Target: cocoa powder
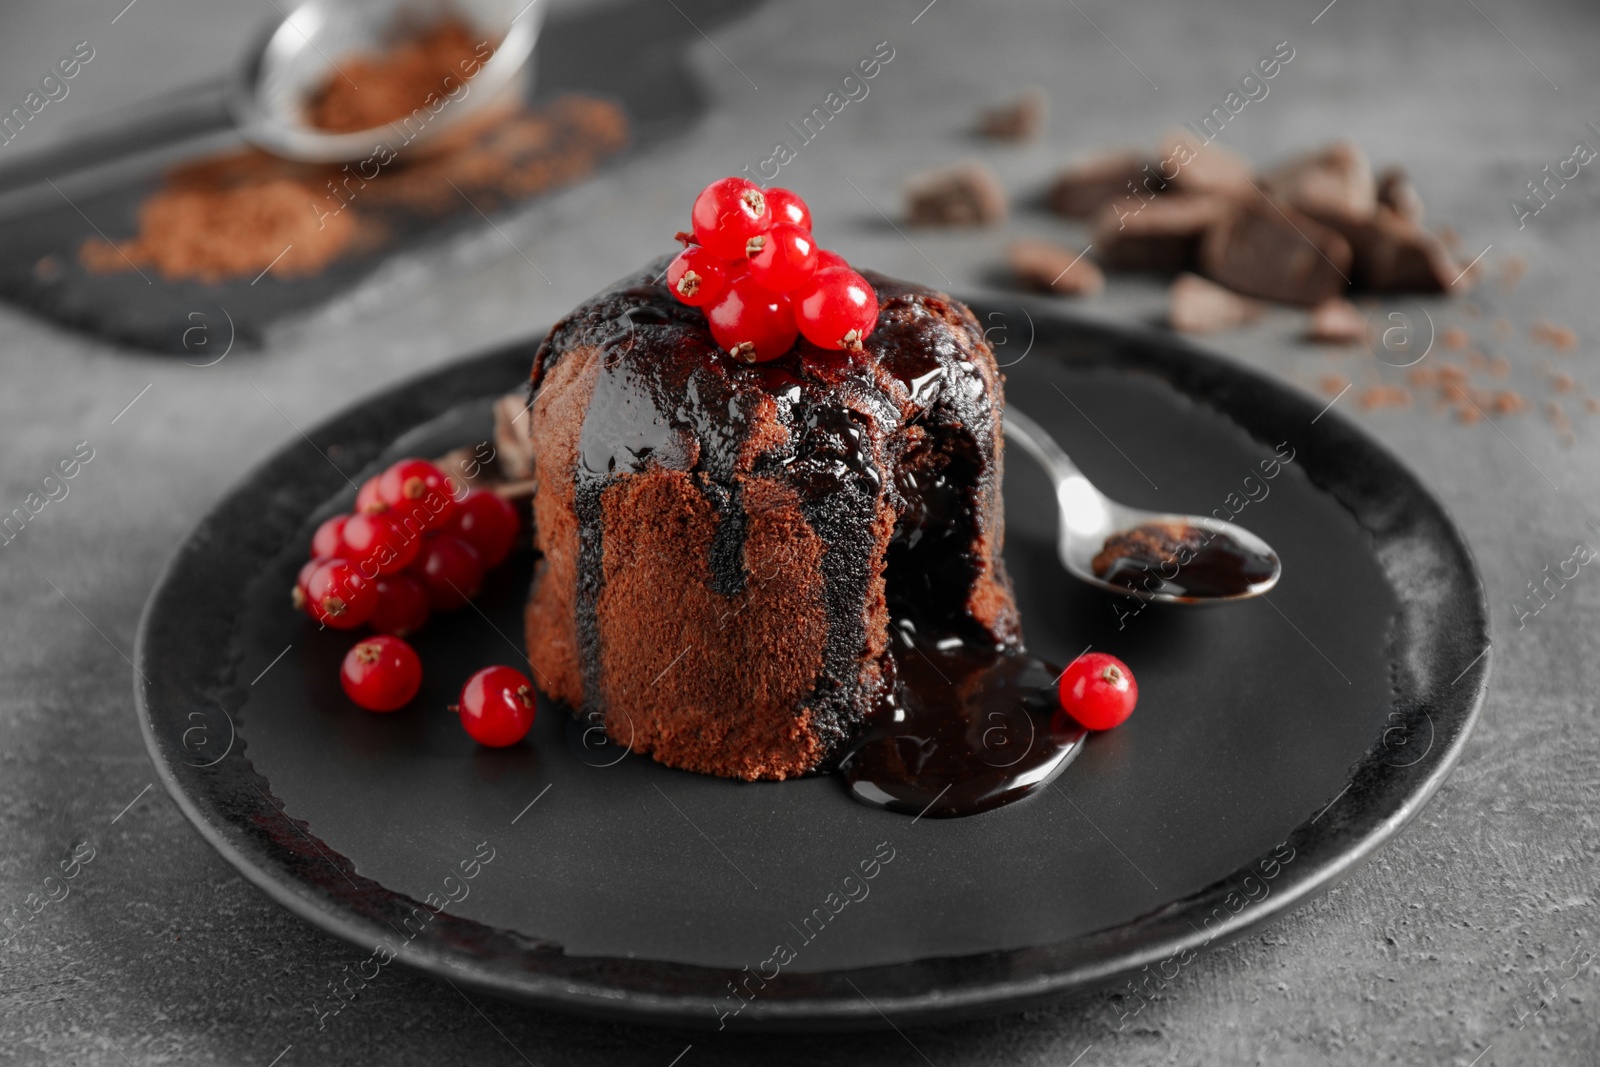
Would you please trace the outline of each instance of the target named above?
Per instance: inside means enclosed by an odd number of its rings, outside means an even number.
[[[337,68],[307,98],[304,105],[306,122],[315,128],[338,133],[374,129],[404,118],[427,104],[429,95],[454,96],[457,85],[471,77],[494,52],[494,44],[476,35],[459,17],[446,17],[426,26],[399,26],[391,44],[382,54],[358,53],[342,56]]]
[[[430,96],[451,91],[443,79],[476,70],[487,46],[457,20],[449,19],[421,28],[383,54],[346,57],[307,101],[308,119],[325,130],[365,129],[398,119],[367,159],[346,165],[296,163],[250,148],[208,156],[174,167],[138,208],[136,233],[117,242],[91,236],[79,245],[78,261],[90,274],[150,270],[165,280],[216,283],[268,274],[280,279],[315,276],[342,257],[382,247],[397,221],[493,209],[579,181],[629,141],[628,118],[614,102],[578,95],[563,96],[535,109],[512,100],[484,110],[419,146],[409,144],[420,132],[410,119]]]

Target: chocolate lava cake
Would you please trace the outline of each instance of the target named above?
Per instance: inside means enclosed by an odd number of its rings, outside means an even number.
[[[1018,617],[1002,559],[1002,377],[973,313],[947,295],[871,273],[880,315],[861,352],[829,352],[802,340],[782,358],[756,365],[739,362],[718,349],[702,311],[678,301],[662,281],[665,257],[587,301],[554,327],[537,351],[531,375],[537,567],[526,615],[528,652],[541,689],[591,722],[603,722],[610,739],[673,767],[741,779],[781,779],[834,767],[896,680],[890,626],[942,648],[948,642],[999,650],[1020,647]]]

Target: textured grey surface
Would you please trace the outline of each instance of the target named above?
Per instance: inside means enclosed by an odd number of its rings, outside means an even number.
[[[1595,907],[1600,748],[1593,630],[1600,617],[1600,580],[1586,567],[1521,627],[1513,604],[1595,532],[1600,420],[1566,395],[1574,436],[1565,444],[1539,409],[1469,426],[1419,405],[1363,412],[1354,389],[1338,403],[1411,462],[1453,509],[1480,557],[1495,618],[1495,672],[1489,702],[1462,765],[1416,823],[1339,889],[1254,937],[1208,951],[1118,1029],[1137,1002],[1109,994],[1011,1019],[897,1034],[776,1040],[631,1029],[479,1002],[392,968],[320,1031],[311,1005],[362,954],[315,932],[267,902],[206,847],[154,781],[132,714],[127,655],[146,592],[176,541],[245,469],[327,414],[373,388],[539,326],[661,245],[704,180],[754,163],[883,39],[896,58],[782,173],[813,204],[824,243],[886,271],[961,289],[986,284],[1010,234],[1082,235],[1023,206],[999,232],[901,234],[885,222],[908,170],[963,155],[985,154],[1019,197],[1032,193],[1061,159],[1111,143],[1141,143],[1217,104],[1254,61],[1287,38],[1297,57],[1229,126],[1225,141],[1259,160],[1342,133],[1411,168],[1431,213],[1460,231],[1466,257],[1527,256],[1531,269],[1515,292],[1480,285],[1477,320],[1459,303],[1427,302],[1438,326],[1461,325],[1511,363],[1510,384],[1543,403],[1551,367],[1600,388],[1594,280],[1600,189],[1588,168],[1519,232],[1506,200],[1595,133],[1600,15],[1579,3],[1298,1],[1290,4],[906,1],[860,10],[839,1],[776,6],[719,33],[696,56],[718,106],[681,144],[423,261],[398,263],[354,297],[208,369],[126,354],[0,308],[0,511],[16,507],[81,440],[95,457],[0,555],[0,916],[21,908],[84,840],[96,849],[68,889],[0,945],[0,1056],[13,1062],[258,1064],[390,1063],[693,1064],[750,1062],[1043,1063],[1594,1063],[1600,1056],[1599,967],[1577,965],[1600,946]],[[0,102],[26,93],[27,64],[90,36],[105,60],[80,78],[84,111],[161,88],[230,31],[225,18],[194,19],[179,0],[143,0],[110,24],[120,3],[72,9],[23,3],[0,15]],[[1331,356],[1299,344],[1300,315],[1275,310],[1256,328],[1212,342],[1223,353],[1311,388],[1328,373],[1366,382],[1403,380],[1364,356]],[[965,136],[975,106],[1033,81],[1052,93],[1052,134],[1034,147],[994,150]],[[1147,319],[1163,307],[1158,285],[1116,278],[1090,314]],[[1541,317],[1572,327],[1584,341],[1570,358],[1530,342],[1528,328]],[[1487,323],[1503,315],[1515,332],[1497,341]]]

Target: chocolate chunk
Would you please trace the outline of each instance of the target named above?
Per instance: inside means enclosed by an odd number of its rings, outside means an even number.
[[[1342,233],[1354,250],[1354,264],[1351,276],[1355,286],[1370,292],[1445,292],[1460,271],[1440,239],[1387,206],[1382,206],[1369,219],[1357,222],[1325,219]],[[1473,278],[1463,277],[1457,288],[1466,288]]]
[[[1419,224],[1423,221],[1424,207],[1420,197],[1404,169],[1396,165],[1385,169],[1378,177],[1376,195],[1378,203],[1389,207],[1402,217]]]
[[[1214,224],[1223,218],[1231,206],[1223,197],[1187,195],[1175,192],[1165,193],[1135,210],[1128,210],[1117,204],[1106,205],[1100,212],[1093,240],[1098,260],[1109,269],[1169,273],[1192,268],[1195,264],[1202,236]]]
[[[1199,260],[1202,274],[1244,295],[1290,304],[1312,305],[1343,292],[1348,284],[1352,258],[1351,243],[1338,233],[1286,205],[1261,199],[1237,205],[1207,232],[1202,241]]]
[[[1106,204],[1128,198],[1130,208],[1165,189],[1167,184],[1142,152],[1116,151],[1097,154],[1065,168],[1056,177],[1049,193],[1050,207],[1058,213],[1071,218],[1090,218]]]
[[[986,110],[981,114],[978,127],[981,134],[992,139],[1015,141],[1031,140],[1043,132],[1048,112],[1048,97],[1042,89],[1032,86],[1014,100]]]
[[[907,180],[907,215],[911,223],[921,225],[984,225],[1000,221],[1006,215],[1006,198],[998,180],[988,167],[976,161],[969,161],[918,173]]]
[[[1353,142],[1341,140],[1308,154],[1292,159],[1262,176],[1262,186],[1265,191],[1306,213],[1320,217],[1331,217],[1355,221],[1371,217],[1377,205],[1375,181],[1366,154]]]
[[[1350,345],[1363,343],[1367,336],[1367,322],[1359,309],[1345,299],[1336,297],[1322,302],[1312,309],[1308,317],[1306,339],[1317,342],[1333,344]]]
[[[1236,328],[1258,319],[1262,311],[1261,306],[1194,274],[1185,273],[1177,276],[1169,290],[1169,323],[1173,329],[1189,334],[1207,334]]]
[[[1046,241],[1023,239],[1013,243],[1008,250],[1008,260],[1017,281],[1022,286],[1039,291],[1068,295],[1099,293],[1104,287],[1104,275],[1095,263],[1071,250]]]
[[[519,482],[533,478],[533,444],[529,433],[530,415],[528,409],[529,403],[525,396],[519,393],[502,396],[494,403],[494,439],[495,458],[501,475],[506,481]]]
[[[1254,170],[1244,158],[1215,142],[1203,142],[1187,131],[1173,130],[1163,138],[1159,147],[1160,163],[1158,173],[1169,180],[1174,189],[1194,193],[1213,193],[1230,196],[1243,197],[1256,192],[1252,185]]]

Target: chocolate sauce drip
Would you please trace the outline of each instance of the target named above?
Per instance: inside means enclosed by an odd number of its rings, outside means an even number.
[[[840,764],[839,771],[856,800],[897,812],[941,818],[973,815],[1010,803],[1044,789],[1080,751],[1086,731],[1059,713],[1054,682],[1057,671],[1047,663],[1016,650],[986,649],[953,638],[933,643],[904,620],[895,627],[892,648],[897,676]]]

